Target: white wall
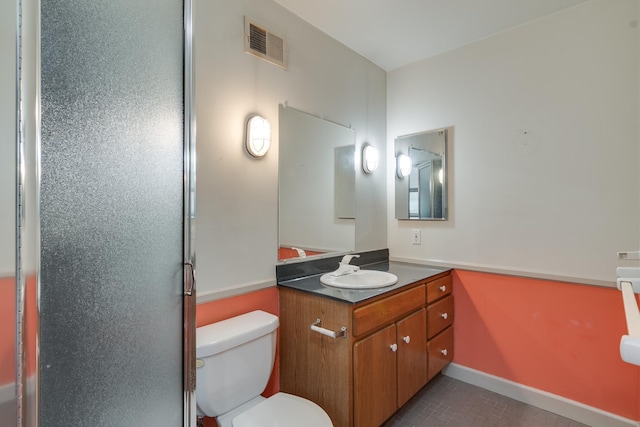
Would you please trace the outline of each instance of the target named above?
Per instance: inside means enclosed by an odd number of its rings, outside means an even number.
[[[639,129],[638,0],[596,0],[458,49],[391,72],[388,76],[388,152],[393,154],[393,140],[396,136],[454,125],[450,150],[450,219],[446,222],[412,222],[395,220],[393,175],[389,173],[387,182],[389,247],[392,258],[442,261],[446,263],[552,276],[579,281],[610,281],[615,278],[616,252],[640,248]],[[422,245],[409,243],[412,228],[422,228]]]
[[[278,107],[280,103],[353,127],[356,132],[356,148],[366,141],[379,148],[383,157],[386,146],[386,72],[269,0],[196,1],[194,7],[195,74],[197,130],[197,176],[196,265],[199,299],[219,297],[274,283],[278,238]],[[357,175],[356,250],[386,248],[386,216],[385,175],[382,171],[371,176]],[[287,40],[289,64],[287,71],[245,53],[243,43],[245,14]],[[274,144],[264,160],[251,159],[243,150],[243,131],[246,119],[250,113],[260,113],[272,123]]]

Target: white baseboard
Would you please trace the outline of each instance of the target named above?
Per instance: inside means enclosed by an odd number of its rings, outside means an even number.
[[[499,377],[453,363],[451,363],[441,372],[447,376],[474,385],[539,408],[594,427],[640,427],[640,422],[629,419],[547,392],[504,379]]]

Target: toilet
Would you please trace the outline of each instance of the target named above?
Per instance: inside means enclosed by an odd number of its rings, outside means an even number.
[[[260,396],[267,384],[274,364],[276,344],[276,331],[279,324],[278,317],[262,311],[255,311],[196,329],[196,399],[198,416],[216,417],[219,427],[333,427],[331,420],[325,411],[316,404],[304,398],[281,392],[267,398]]]

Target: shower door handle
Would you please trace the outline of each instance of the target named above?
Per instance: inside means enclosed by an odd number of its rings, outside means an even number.
[[[188,296],[192,296],[192,295],[195,290],[195,278],[193,264],[190,260],[184,263],[184,295]]]
[[[196,333],[195,317],[196,303],[196,287],[194,270],[192,261],[186,261],[183,265],[183,281],[184,291],[183,302],[184,320],[183,367],[185,402],[186,406],[195,406],[196,360],[195,361]]]

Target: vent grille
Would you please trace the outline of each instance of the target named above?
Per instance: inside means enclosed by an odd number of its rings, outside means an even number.
[[[267,54],[267,32],[253,24],[249,24],[250,28],[249,43],[251,49],[259,52],[265,55]]]
[[[285,39],[275,34],[245,17],[245,30],[246,34],[245,43],[245,52],[246,52],[286,69],[286,59],[285,57],[286,43]]]
[[[284,40],[281,38],[270,33],[267,33],[267,51],[269,56],[277,61],[284,63]]]

